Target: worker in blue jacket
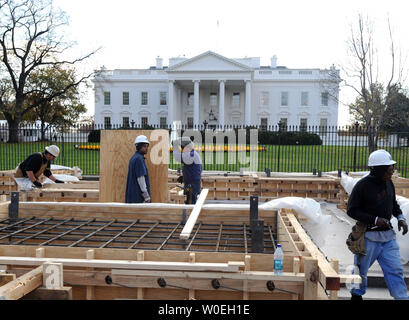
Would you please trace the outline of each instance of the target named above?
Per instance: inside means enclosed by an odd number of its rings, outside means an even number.
[[[201,182],[202,164],[202,160],[198,152],[194,150],[194,145],[189,137],[183,137],[177,139],[173,141],[173,153],[174,159],[178,162],[183,163],[183,175],[178,178],[178,183],[184,183],[185,194],[187,188],[191,188],[192,196],[192,204],[196,204],[197,198],[201,191]]]
[[[136,152],[132,157],[129,162],[127,181],[125,201],[127,203],[147,203],[151,202],[150,191],[150,187],[149,176],[145,161],[144,155],[146,155],[148,151],[149,143],[147,137],[143,135],[138,135],[135,140]]]
[[[353,189],[348,202],[347,210],[347,214],[354,219],[362,223],[366,228],[364,235],[364,239],[365,253],[361,255],[355,254],[354,259],[354,264],[358,267],[362,282],[359,287],[351,290],[351,300],[361,300],[366,291],[367,285],[367,273],[372,264],[377,260],[382,269],[387,286],[392,297],[401,300],[409,300],[407,286],[404,280],[403,269],[400,257],[400,252],[395,233],[390,222],[391,218],[394,217],[398,220],[398,229],[404,236],[408,231],[408,226],[405,218],[396,200],[395,188],[391,179],[394,171],[394,166],[396,163],[388,152],[384,150],[378,150],[371,153],[369,157],[368,164],[370,168],[370,174],[357,182]]]

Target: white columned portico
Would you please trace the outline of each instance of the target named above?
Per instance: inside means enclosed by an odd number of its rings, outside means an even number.
[[[251,124],[251,81],[249,80],[245,80],[245,121],[245,125],[247,125],[247,126]]]
[[[168,123],[171,125],[173,125],[173,121],[175,120],[174,109],[174,80],[169,80],[168,85]]]
[[[194,84],[194,99],[193,122],[195,123],[193,123],[196,128],[200,125],[199,120],[200,122],[199,115],[199,86],[200,80],[193,80]]]
[[[225,80],[219,80],[219,124],[220,126],[224,126],[225,124],[225,112],[224,108],[225,100]]]

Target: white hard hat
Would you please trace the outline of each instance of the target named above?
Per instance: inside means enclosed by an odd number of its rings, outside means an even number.
[[[388,151],[381,149],[375,151],[371,153],[369,157],[368,164],[369,167],[376,166],[387,166],[391,165],[396,164],[396,161],[392,160],[392,157]]]
[[[59,147],[55,145],[49,145],[51,146],[47,146],[45,149],[47,152],[56,157],[60,156],[59,155],[59,151],[60,153]]]
[[[135,145],[141,143],[145,143],[149,144],[149,142],[146,136],[144,135],[141,135],[137,136],[134,143]]]

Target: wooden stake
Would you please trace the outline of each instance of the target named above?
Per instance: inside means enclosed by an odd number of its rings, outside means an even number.
[[[304,258],[304,272],[305,276],[304,283],[304,300],[317,300],[318,294],[318,260],[309,257],[305,257],[307,258]]]
[[[87,286],[86,289],[86,300],[94,300],[95,294],[95,287],[93,286]],[[91,250],[87,250],[86,255],[86,259],[95,259],[95,250],[93,249],[89,249]],[[87,270],[92,271],[95,269],[93,268],[87,268]]]
[[[335,271],[338,273],[339,271],[339,261],[337,259],[333,258],[330,260],[330,264],[334,270]],[[330,300],[337,300],[338,298],[338,291],[336,290],[331,290],[330,293]]]
[[[143,300],[144,298],[144,289],[142,288],[137,288],[137,299],[139,300]],[[145,251],[141,250],[137,252],[137,261],[144,261],[144,252]]]
[[[248,280],[244,280],[243,283],[243,300],[249,300],[248,284]],[[251,255],[246,255],[245,258],[245,266],[244,270],[245,272],[249,272],[251,268],[250,261],[251,263]]]
[[[189,289],[189,300],[195,300],[195,290],[191,289]],[[189,262],[191,263],[195,263],[196,259],[195,258],[195,252],[194,254],[193,252],[189,254]]]

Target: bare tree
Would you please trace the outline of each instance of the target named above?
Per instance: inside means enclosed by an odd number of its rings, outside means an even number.
[[[58,96],[66,93],[70,88],[78,86],[93,74],[84,75],[72,81],[59,91],[49,92],[42,100],[32,104],[26,103],[26,97],[36,92],[28,86],[29,76],[33,71],[43,68],[53,66],[75,65],[87,59],[95,53],[98,49],[72,60],[58,59],[67,53],[68,49],[72,48],[75,43],[64,40],[65,36],[63,28],[69,24],[65,13],[53,7],[52,0],[0,0],[0,56],[1,60],[0,71],[0,111],[7,120],[9,127],[9,142],[18,142],[18,126],[25,114],[40,104],[51,100]]]
[[[349,105],[351,114],[354,114],[356,120],[360,120],[365,129],[368,136],[368,146],[370,152],[376,150],[380,131],[385,119],[388,103],[394,92],[393,88],[402,82],[403,69],[401,61],[397,56],[391,25],[388,18],[388,59],[382,58],[379,53],[381,48],[376,46],[374,29],[373,25],[369,19],[364,19],[362,15],[358,15],[357,27],[351,26],[351,32],[348,42],[348,50],[350,62],[342,68],[348,79],[344,81],[346,86],[352,88],[357,95],[356,101],[362,102]]]

